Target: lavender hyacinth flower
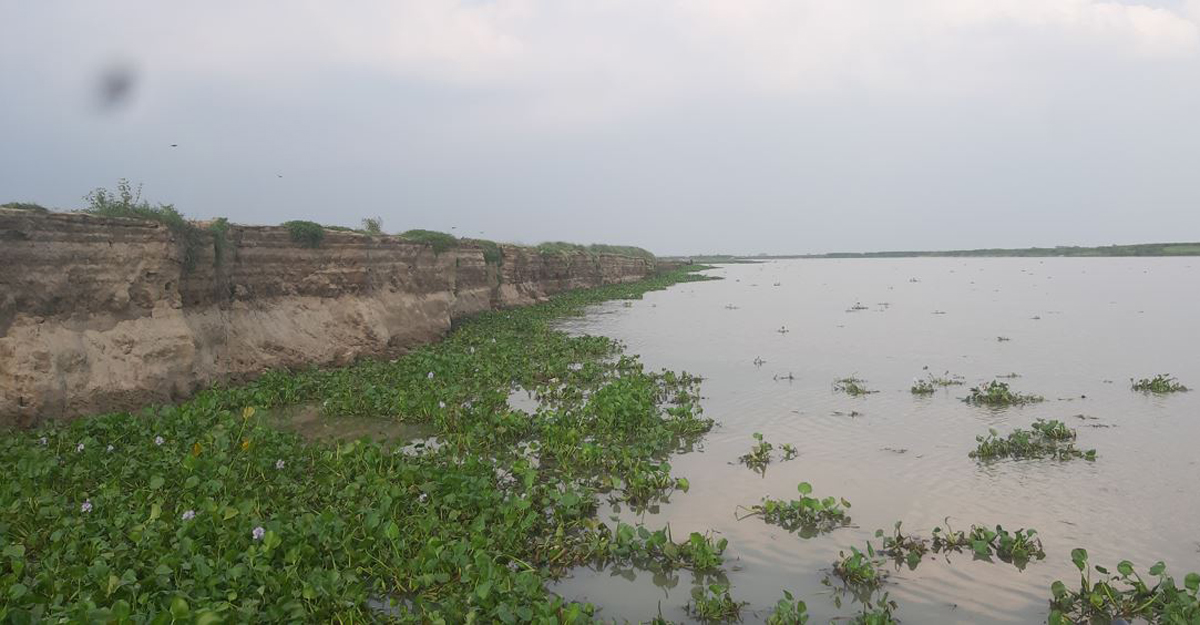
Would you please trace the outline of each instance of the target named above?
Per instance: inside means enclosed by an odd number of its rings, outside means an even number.
[[[265,529],[261,526],[259,526],[254,528],[252,532],[252,536],[254,540],[261,540],[265,535]]]
[[[182,512],[181,519],[184,521],[188,521],[194,519],[195,515],[195,511],[190,509]]]
[[[278,459],[276,463],[275,464],[275,468],[278,470],[282,470],[285,466],[285,461],[282,459]]]
[[[89,498],[82,503],[81,508],[82,513],[91,513],[93,506]]]
[[[80,453],[84,451],[85,447],[84,443],[80,442],[77,446],[76,451]]]
[[[156,436],[154,440],[155,445],[159,446],[164,445],[162,444],[166,441],[160,436]]]

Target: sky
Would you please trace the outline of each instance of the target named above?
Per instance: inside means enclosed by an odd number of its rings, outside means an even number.
[[[639,245],[660,254],[785,253],[1106,244],[1200,239],[1200,0],[1122,1],[1064,0],[367,0],[347,2],[0,0],[0,201],[30,201],[64,209],[80,208],[87,192],[125,178],[143,185],[144,198],[173,204],[191,219],[226,216],[236,223],[273,224],[297,218],[350,227],[377,215],[390,233],[418,227],[529,245],[552,240]]]

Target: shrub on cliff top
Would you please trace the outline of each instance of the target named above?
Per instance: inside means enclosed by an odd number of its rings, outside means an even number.
[[[654,260],[655,256],[645,249],[632,246],[622,246],[601,244],[583,245],[564,242],[546,242],[536,246],[540,252],[550,254],[562,254],[583,253],[591,255],[610,254]]]
[[[588,246],[588,250],[594,253],[601,254],[612,254],[644,259],[651,260],[655,260],[655,255],[649,251],[640,247],[632,246],[609,245],[603,244],[593,244]]]
[[[171,204],[160,203],[156,206],[141,198],[141,184],[135,188],[126,178],[118,179],[117,188],[114,192],[101,187],[95,189],[84,197],[89,206],[81,212],[100,216],[146,220],[158,222],[168,227],[177,239],[183,254],[182,263],[185,270],[189,271],[194,268],[203,237],[200,229],[185,219],[181,213]]]
[[[10,202],[0,205],[0,208],[31,211],[32,212],[46,213],[50,210],[36,203],[24,202]]]
[[[463,239],[463,241],[477,246],[482,249],[485,262],[489,264],[502,264],[503,258],[503,252],[499,245],[493,241],[481,239]]]
[[[281,225],[289,229],[291,239],[295,242],[305,247],[314,248],[319,247],[325,236],[324,227],[314,222],[301,220],[294,220],[282,223]]]
[[[435,231],[420,229],[413,229],[405,232],[400,235],[401,238],[409,241],[429,245],[433,247],[435,254],[439,254],[443,252],[458,246],[459,240],[451,234]]]
[[[374,217],[370,217],[362,219],[362,230],[371,235],[382,235],[383,233],[382,225],[383,221],[381,217],[378,216]]]

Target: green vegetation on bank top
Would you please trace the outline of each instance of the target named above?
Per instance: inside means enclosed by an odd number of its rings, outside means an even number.
[[[339,622],[385,619],[425,622],[582,622],[593,607],[569,603],[547,591],[547,582],[571,566],[625,551],[689,567],[720,568],[724,544],[700,533],[670,546],[651,531],[608,550],[614,531],[594,515],[601,497],[639,510],[688,487],[666,462],[669,454],[691,444],[713,424],[700,414],[698,379],[685,373],[648,371],[613,339],[570,335],[552,328],[555,321],[606,299],[632,299],[677,282],[707,279],[683,269],[642,281],[562,294],[532,307],[483,313],[460,324],[445,340],[391,361],[368,361],[339,369],[272,372],[245,386],[207,390],[184,404],[107,415],[0,436],[0,465],[6,467],[6,484],[0,491],[0,622]],[[436,444],[398,447],[373,442],[311,443],[267,425],[270,412],[294,405],[319,406],[325,416],[354,415],[429,424]],[[508,395],[517,386],[534,392],[542,407],[533,413],[510,409]],[[384,615],[371,605],[388,604]]]
[[[118,180],[116,190],[97,188],[83,198],[89,203],[81,212],[103,216],[152,221],[166,225],[177,236],[183,255],[184,267],[189,270],[194,268],[200,246],[204,245],[204,229],[186,218],[171,204],[153,204],[141,198],[141,187],[123,178]],[[311,221],[295,220],[284,222],[281,226],[288,228],[292,240],[305,247],[319,248],[324,240],[326,230],[357,233],[372,236],[385,236],[382,218],[377,216],[362,219],[360,229],[319,224]],[[438,254],[463,244],[481,247],[486,262],[496,264],[503,263],[502,249],[496,242],[484,239],[460,238],[448,233],[422,229],[411,229],[398,235],[400,239],[428,245]],[[654,254],[640,247],[597,244],[583,245],[560,242],[546,242],[534,248],[545,254],[583,253],[589,255],[608,254],[655,260]],[[206,228],[213,234],[218,260],[229,244],[224,235],[231,223],[222,216],[213,220],[220,223],[219,232]],[[0,206],[2,208],[44,213],[52,211],[38,204],[27,202],[10,202]]]
[[[14,202],[16,201],[3,204],[0,204],[0,208],[18,210],[22,210],[41,213],[51,212],[49,209],[36,203],[26,202]]]

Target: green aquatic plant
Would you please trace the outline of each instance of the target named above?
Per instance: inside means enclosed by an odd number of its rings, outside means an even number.
[[[1021,568],[1031,561],[1044,559],[1045,551],[1035,529],[1021,529],[1011,532],[998,525],[993,529],[980,525],[973,525],[968,533],[951,529],[947,521],[947,528],[936,527],[932,534],[931,545],[933,552],[961,551],[969,548],[976,557],[986,559],[994,556],[1004,562],[1010,562]]]
[[[782,444],[780,448],[783,453],[783,459],[785,461],[794,459],[798,455],[798,451],[791,443]]]
[[[733,620],[738,618],[741,608],[747,603],[735,601],[731,596],[728,585],[718,584],[710,584],[694,587],[691,592],[692,598],[686,607],[688,614],[701,621],[708,622],[720,622]]]
[[[929,374],[929,379],[932,384],[936,386],[940,386],[944,387],[949,386],[963,385],[965,383],[965,379],[961,376],[946,371],[940,375]]]
[[[749,514],[742,518],[753,516],[761,516],[764,521],[791,531],[803,530],[812,533],[823,533],[850,524],[850,519],[845,510],[851,507],[848,501],[831,497],[820,499],[810,496],[813,487],[808,482],[800,482],[797,487],[801,499],[789,501],[764,498],[762,503],[749,508]]]
[[[988,436],[976,436],[977,448],[968,453],[969,457],[984,460],[1004,458],[1042,458],[1047,457],[1060,460],[1079,458],[1091,461],[1096,459],[1095,449],[1081,450],[1075,446],[1076,431],[1066,426],[1063,422],[1056,420],[1046,421],[1038,418],[1028,431],[1018,427],[1003,438],[995,428],[989,429]]]
[[[910,391],[914,395],[926,395],[933,394],[936,390],[934,385],[931,380],[915,379]]]
[[[631,563],[646,568],[653,567],[659,570],[689,569],[698,573],[718,570],[723,562],[723,554],[728,545],[727,538],[715,539],[711,534],[691,533],[686,541],[674,543],[669,527],[652,531],[640,525],[636,527],[623,523],[618,523],[615,530],[610,530],[606,524],[599,523],[587,533],[577,554],[581,559],[597,561],[603,564],[614,562]]]
[[[1125,620],[1140,619],[1150,623],[1189,625],[1200,621],[1200,574],[1193,572],[1185,575],[1182,587],[1169,575],[1163,562],[1155,563],[1147,572],[1153,579],[1153,586],[1139,575],[1130,561],[1124,560],[1117,565],[1115,574],[1101,565],[1089,566],[1087,550],[1076,548],[1071,553],[1072,561],[1081,573],[1078,589],[1072,589],[1061,581],[1055,581],[1051,587],[1052,596],[1048,621],[1049,625],[1079,625],[1114,622],[1118,618]],[[1101,575],[1093,582],[1092,569]]]
[[[546,589],[550,580],[594,555],[595,517],[602,495],[629,506],[688,487],[663,459],[688,446],[712,426],[699,407],[699,378],[685,373],[650,371],[611,338],[567,335],[554,324],[602,300],[638,298],[647,291],[706,278],[681,269],[632,283],[564,293],[527,308],[487,312],[458,323],[444,341],[418,348],[394,360],[363,361],[347,367],[268,373],[246,385],[205,390],[183,404],[94,417],[0,436],[0,465],[7,468],[0,509],[0,622],[157,622],[298,622],[367,621],[381,618],[373,604],[390,603],[398,620],[438,622],[585,622],[593,607],[564,601]],[[314,405],[334,424],[340,415],[423,423],[436,443],[417,447],[371,441],[311,442],[275,428],[267,416],[280,408]],[[723,540],[702,533],[672,547],[660,542],[657,565],[712,569],[722,557]],[[506,403],[514,385],[532,391],[542,404],[534,413],[514,410]]]
[[[773,448],[772,444],[763,440],[763,434],[756,432],[752,434],[756,442],[748,453],[739,457],[739,461],[753,469],[761,471],[771,462],[771,452]]]
[[[850,554],[840,551],[838,559],[833,565],[833,573],[846,585],[870,588],[875,588],[882,584],[886,576],[886,572],[882,567],[882,561],[869,541],[864,552],[854,547],[850,548]]]
[[[1019,393],[1012,390],[1007,383],[994,380],[990,383],[971,388],[968,396],[962,400],[967,403],[975,405],[983,405],[993,407],[999,407],[1040,402],[1045,398],[1036,395]]]
[[[883,529],[876,530],[875,536],[883,541],[880,552],[898,561],[903,560],[911,567],[915,567],[929,550],[929,541],[919,536],[902,533],[902,521],[897,521],[894,525],[894,532],[890,535],[885,534]]]
[[[771,613],[766,620],[767,625],[805,625],[809,619],[806,602],[794,598],[788,590],[783,590],[783,597],[777,601]]]
[[[859,396],[879,392],[867,389],[865,380],[851,376],[835,380],[833,387],[835,391],[845,393],[851,396]]]
[[[1187,387],[1180,383],[1173,377],[1168,374],[1160,374],[1150,378],[1144,378],[1136,381],[1131,378],[1131,386],[1132,390],[1150,393],[1160,393],[1183,392],[1190,390]]]

